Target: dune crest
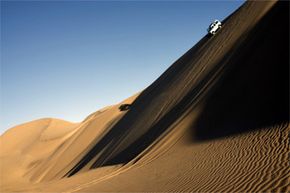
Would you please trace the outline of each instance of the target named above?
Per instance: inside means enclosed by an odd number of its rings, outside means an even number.
[[[289,35],[288,2],[258,2],[248,1],[224,20],[222,29],[214,36],[205,36],[199,42],[180,58],[152,84],[143,91],[118,104],[100,110],[88,116],[83,122],[75,124],[53,119],[44,119],[28,123],[11,129],[0,138],[2,147],[0,158],[3,164],[1,190],[5,191],[40,192],[44,191],[57,192],[182,192],[289,192],[290,169],[288,160],[289,148],[289,74]],[[126,103],[131,104],[129,110],[120,111],[119,106]],[[19,137],[19,142],[14,141]]]

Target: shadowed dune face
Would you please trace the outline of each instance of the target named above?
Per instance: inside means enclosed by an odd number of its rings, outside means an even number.
[[[283,105],[287,105],[286,97],[279,95],[275,91],[285,93],[285,76],[281,77],[276,73],[285,72],[285,64],[289,61],[285,58],[288,48],[280,37],[265,41],[275,33],[288,33],[287,24],[278,24],[277,20],[285,21],[284,17],[289,13],[280,2],[267,12],[275,2],[262,3],[256,2],[247,2],[237,11],[226,19],[222,29],[213,37],[206,36],[195,46],[173,64],[166,72],[141,94],[132,105],[131,110],[99,141],[95,145],[67,174],[69,177],[73,175],[86,165],[92,161],[95,155],[102,151],[102,155],[94,161],[92,168],[129,162],[144,150],[160,136],[169,131],[178,120],[197,108],[202,104],[207,104],[196,122],[196,117],[192,118],[194,138],[200,139],[207,139],[230,135],[287,120],[284,115],[288,112]],[[273,50],[273,45],[277,47],[281,42],[284,50],[280,53]],[[267,87],[273,91],[265,96]],[[275,65],[276,61],[282,66],[279,70]],[[206,118],[212,114],[213,119],[209,122]],[[282,82],[281,90],[275,86]],[[104,150],[105,145],[109,143],[111,147]],[[212,106],[217,100],[221,101]],[[227,115],[231,120],[227,122]],[[243,97],[244,92],[249,92]],[[274,76],[270,75],[275,72]],[[276,105],[279,100],[280,104]],[[237,113],[232,112],[234,109]]]
[[[55,192],[166,192],[256,192],[261,191],[288,192],[289,188],[289,128],[289,35],[288,2],[253,2],[249,1],[224,20],[222,29],[214,36],[205,36],[192,48],[180,58],[151,85],[140,94],[133,96],[119,104],[105,108],[92,114],[79,124],[72,124],[64,121],[47,119],[33,122],[10,131],[0,138],[8,147],[1,151],[0,160],[4,159],[9,182],[3,185],[5,191],[40,192],[44,191]],[[126,111],[119,111],[120,104],[130,104],[130,109]],[[20,143],[12,143],[17,137],[17,133],[24,134]],[[20,150],[13,153],[13,148]]]
[[[214,87],[211,92],[211,96],[206,100],[206,104],[194,126],[193,137],[200,140],[227,136],[255,129],[263,128],[278,124],[284,123],[289,121],[289,84],[288,80],[289,64],[289,22],[287,2],[282,3],[277,3],[267,14],[249,33],[237,51],[226,62],[227,69],[224,70],[224,76]]]

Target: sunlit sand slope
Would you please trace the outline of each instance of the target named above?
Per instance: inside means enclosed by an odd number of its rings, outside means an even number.
[[[223,21],[223,28],[214,36],[205,36],[192,48],[180,58],[151,85],[142,92],[117,105],[99,111],[91,115],[81,123],[75,124],[59,121],[54,125],[50,124],[51,118],[29,123],[31,126],[18,126],[22,129],[12,129],[1,137],[1,144],[6,147],[0,152],[5,168],[2,177],[6,179],[0,187],[6,191],[13,191],[90,192],[122,191],[127,192],[153,191],[164,192],[188,191],[201,192],[290,192],[289,185],[290,174],[289,165],[289,85],[289,2],[247,2]],[[119,111],[118,107],[123,103],[133,103],[129,111]],[[10,157],[21,158],[34,155],[32,160],[10,162]],[[49,146],[43,153],[39,150]],[[16,138],[21,139],[19,143],[14,142]],[[22,137],[19,133],[25,133]],[[16,165],[23,162],[21,166]]]

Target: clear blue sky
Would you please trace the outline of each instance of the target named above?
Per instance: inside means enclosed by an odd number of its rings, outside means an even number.
[[[13,126],[39,118],[50,117],[58,118],[74,122],[80,121],[93,112],[102,107],[117,103],[150,85],[153,81],[177,59],[206,34],[206,28],[213,19],[223,19],[241,5],[244,1],[224,1],[164,2],[134,1],[104,2],[90,1],[86,2],[76,1],[19,1],[1,1],[1,108],[0,133]]]

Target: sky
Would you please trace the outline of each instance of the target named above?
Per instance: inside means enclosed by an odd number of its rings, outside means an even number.
[[[149,86],[156,79],[176,60],[202,38],[207,32],[208,25],[215,19],[222,20],[239,7],[244,1],[125,1],[1,1],[1,85],[0,90],[1,98],[0,134],[9,128],[32,120],[49,117],[62,119],[73,122],[81,122],[85,117],[103,107],[118,103]]]

